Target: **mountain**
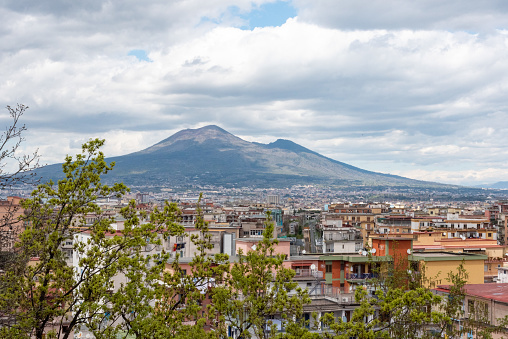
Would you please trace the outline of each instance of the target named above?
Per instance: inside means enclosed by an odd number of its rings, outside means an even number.
[[[276,187],[298,184],[317,184],[426,187],[443,185],[409,179],[397,176],[368,171],[328,158],[295,143],[289,140],[279,139],[272,143],[266,144],[245,141],[217,126],[208,126],[197,129],[188,129],[180,131],[168,138],[141,151],[107,159],[116,162],[115,169],[107,176],[109,180],[122,181],[129,185],[160,185],[199,184],[206,185]],[[50,165],[38,171],[43,177],[55,178],[55,174],[61,171],[60,165]]]

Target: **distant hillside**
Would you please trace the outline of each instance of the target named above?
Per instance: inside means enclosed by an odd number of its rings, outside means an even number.
[[[508,181],[501,181],[491,184],[477,185],[476,187],[486,188],[493,189],[508,189]]]
[[[109,180],[122,181],[130,185],[199,184],[274,187],[301,184],[365,185],[374,186],[443,187],[447,185],[407,179],[403,177],[367,171],[326,157],[288,140],[279,139],[273,143],[267,144],[248,142],[216,126],[208,126],[198,129],[188,129],[180,131],[168,138],[146,149],[126,155],[107,159],[116,162],[115,169],[108,176]],[[61,171],[61,165],[50,165],[38,171],[42,176],[53,178]]]

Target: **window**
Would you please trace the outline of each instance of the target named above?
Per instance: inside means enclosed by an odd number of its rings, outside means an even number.
[[[332,264],[326,264],[326,273],[332,273]]]
[[[489,310],[488,305],[486,302],[478,300],[473,300],[469,299],[468,302],[468,308],[469,318],[475,320],[482,322],[485,322],[489,320]]]
[[[492,237],[492,233],[488,233],[488,237]]]

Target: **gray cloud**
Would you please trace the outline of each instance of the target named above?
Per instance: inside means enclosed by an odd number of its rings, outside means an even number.
[[[375,1],[366,6],[364,1],[293,1],[299,15],[280,27],[268,27],[245,31],[235,28],[238,21],[228,8],[236,4],[243,14],[255,5],[248,1],[229,1],[205,2],[197,1],[152,1],[66,2],[4,1],[0,8],[0,20],[5,23],[0,29],[0,106],[24,103],[31,107],[25,118],[31,133],[26,147],[40,147],[50,153],[45,159],[62,160],[64,154],[73,152],[82,141],[95,136],[108,138],[107,154],[114,155],[125,154],[148,146],[183,128],[191,128],[213,123],[252,140],[268,142],[280,138],[290,139],[333,158],[375,171],[414,175],[421,179],[443,178],[457,183],[464,178],[471,180],[507,180],[508,170],[503,160],[508,152],[507,93],[508,85],[508,35],[502,29],[507,5],[500,1],[421,2]],[[152,63],[141,62],[127,53],[137,49],[145,50]]]
[[[508,17],[508,4],[502,0],[470,1],[455,0],[449,1],[429,0],[415,1],[393,0],[318,0],[314,1],[294,0],[293,2],[299,9],[299,17],[304,21],[334,28],[353,30],[362,29],[379,29],[396,30],[401,29],[424,30],[434,30],[481,31],[490,31],[494,29],[505,27]]]

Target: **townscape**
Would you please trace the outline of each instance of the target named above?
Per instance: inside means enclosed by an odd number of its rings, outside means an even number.
[[[14,283],[18,291],[2,290],[2,333],[6,336],[63,337],[160,337],[181,335],[231,337],[293,337],[299,332],[308,337],[380,337],[386,334],[421,337],[504,336],[508,309],[508,200],[457,202],[384,202],[306,201],[301,197],[316,188],[304,186],[283,190],[272,189],[254,190],[258,195],[243,196],[244,190],[210,190],[206,195],[191,191],[129,192],[124,185],[102,186],[99,178],[108,168],[98,149],[103,142],[96,140],[84,146],[89,155],[68,160],[64,166],[67,176],[53,189],[51,184],[39,186],[31,196],[8,196],[1,202],[3,267],[2,284]],[[387,309],[386,301],[394,290],[401,294],[400,305]],[[253,291],[235,273],[258,282]],[[167,326],[167,331],[142,324],[147,320],[154,326]],[[410,292],[417,293],[424,300],[408,297]],[[457,306],[448,300],[457,296]],[[31,300],[27,305],[18,298]]]

